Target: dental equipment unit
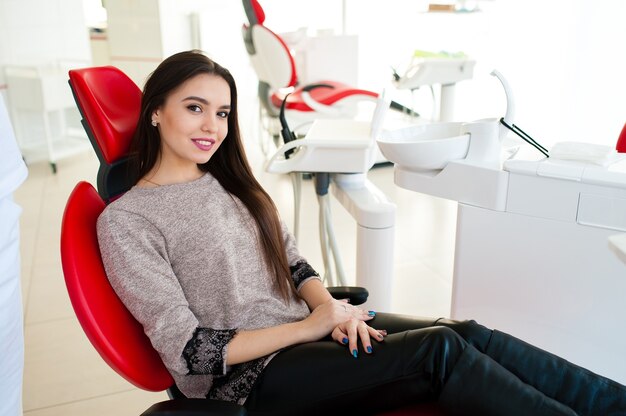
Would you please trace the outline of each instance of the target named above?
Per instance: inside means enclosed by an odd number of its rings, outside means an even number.
[[[366,176],[367,171],[374,165],[377,154],[375,138],[379,135],[388,105],[381,96],[378,100],[371,122],[345,119],[319,119],[314,122],[304,138],[295,140],[284,118],[280,117],[283,127],[282,132],[285,142],[267,162],[266,171],[273,173],[313,173],[320,207],[320,238],[325,270],[325,282],[330,285],[345,285],[345,277],[333,231],[330,215],[329,187],[335,197],[357,222],[356,273],[356,285],[367,288],[369,296],[365,307],[379,311],[390,311],[396,207]],[[337,275],[334,279],[330,262],[331,252],[335,262]]]
[[[417,50],[414,54],[410,64],[402,76],[394,71],[394,79],[397,89],[407,89],[413,91],[423,86],[432,86],[440,83],[439,113],[438,117],[439,121],[452,121],[454,116],[455,91],[457,82],[472,78],[475,61],[460,53],[455,54],[426,52]]]
[[[505,125],[513,126],[513,101],[510,88],[500,73],[493,73],[501,82],[507,96],[507,114],[501,119],[488,119],[467,123],[438,123],[390,133],[377,140],[381,151],[394,165],[394,179],[397,186],[422,193],[458,201],[456,240],[452,290],[451,317],[455,319],[474,319],[489,327],[497,328],[561,356],[577,364],[622,383],[626,383],[626,335],[622,329],[626,320],[626,266],[618,258],[624,258],[626,223],[626,156],[596,145],[566,143],[554,145],[548,157],[538,160],[503,159],[501,142],[507,131]],[[547,156],[547,149],[534,146]]]

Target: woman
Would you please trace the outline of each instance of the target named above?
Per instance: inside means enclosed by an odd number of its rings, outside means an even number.
[[[615,414],[626,409],[625,388],[515,339],[472,322],[424,320],[363,311],[345,302],[332,299],[315,272],[297,250],[295,242],[282,223],[272,201],[253,176],[246,159],[238,128],[236,85],[229,72],[200,53],[195,51],[178,53],[162,62],[145,84],[138,128],[131,148],[133,188],[105,209],[98,222],[98,235],[106,271],[117,294],[141,324],[184,395],[243,403],[252,414],[300,414],[326,412],[370,412],[436,397],[451,414],[561,415],[588,414]]]

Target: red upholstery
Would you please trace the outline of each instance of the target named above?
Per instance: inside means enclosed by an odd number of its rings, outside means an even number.
[[[312,89],[309,93],[314,100],[324,105],[331,106],[341,99],[355,95],[362,95],[377,98],[378,94],[371,91],[353,88],[345,84],[338,82],[325,80],[318,83],[323,84],[331,85],[335,88],[328,88],[324,87]],[[303,87],[295,89],[288,97],[286,103],[286,108],[299,111],[315,111],[302,100]],[[271,97],[273,105],[280,107],[285,94],[275,93]]]
[[[263,9],[258,0],[251,0],[251,3],[255,14],[257,19],[258,24],[262,25],[264,23],[265,19],[265,14]]]
[[[625,124],[618,139],[616,146],[616,150],[620,153],[626,153],[626,124]]]
[[[82,112],[85,119],[92,131],[95,149],[100,151],[105,162],[109,165],[127,155],[131,138],[136,128],[139,116],[141,97],[141,91],[131,79],[117,68],[110,66],[103,67],[77,69],[69,71],[70,83],[74,92],[77,103]]]
[[[88,338],[104,360],[120,375],[136,386],[149,391],[162,391],[172,386],[174,382],[140,325],[128,311],[119,299],[110,285],[105,273],[100,254],[96,231],[96,220],[106,205],[91,184],[84,182],[79,182],[69,197],[63,217],[61,233],[61,253],[63,270],[70,299],[77,317]]]

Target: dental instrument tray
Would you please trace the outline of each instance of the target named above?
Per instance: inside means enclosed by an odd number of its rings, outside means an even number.
[[[317,119],[313,124],[304,138],[287,142],[278,149],[266,165],[266,171],[273,173],[306,172],[352,173],[363,173],[368,171],[374,164],[376,157],[376,149],[375,142],[372,136],[372,122],[344,119]],[[293,150],[288,158],[284,155]]]

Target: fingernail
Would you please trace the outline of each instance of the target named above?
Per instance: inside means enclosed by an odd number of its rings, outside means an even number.
[[[379,333],[383,334],[381,335],[386,335],[388,334],[386,330],[379,330]]]
[[[358,353],[357,349],[354,349],[352,352],[353,357],[356,358],[357,358]]]
[[[342,341],[343,344],[349,343],[347,342],[349,341],[348,338],[343,338]]]
[[[372,316],[376,316],[376,312],[374,311],[368,311],[368,315],[374,317]]]
[[[367,348],[366,348],[368,353],[372,353],[372,348],[371,346],[367,346]]]

